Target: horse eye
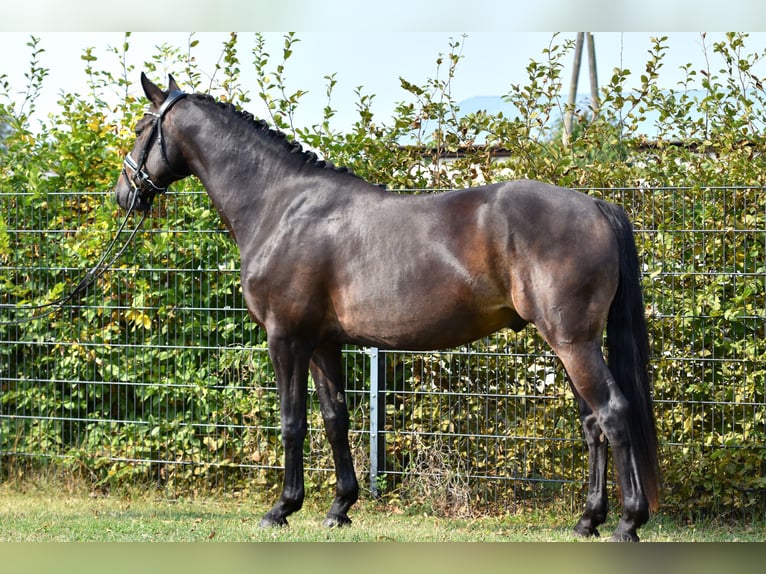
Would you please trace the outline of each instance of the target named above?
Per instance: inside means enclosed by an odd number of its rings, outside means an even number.
[[[147,122],[145,117],[137,123],[134,129],[135,134],[136,136],[140,136],[145,130],[147,126]]]

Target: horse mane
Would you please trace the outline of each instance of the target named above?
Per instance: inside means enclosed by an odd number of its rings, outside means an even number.
[[[201,101],[212,104],[244,121],[256,134],[284,147],[288,154],[298,157],[307,165],[357,177],[348,167],[335,165],[328,160],[320,159],[315,152],[303,149],[302,144],[295,140],[290,140],[285,132],[271,127],[265,120],[256,118],[249,112],[240,109],[232,103],[220,101],[207,94],[194,94],[194,97]]]

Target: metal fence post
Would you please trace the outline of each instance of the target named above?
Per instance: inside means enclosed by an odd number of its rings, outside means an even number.
[[[370,457],[370,493],[373,498],[377,498],[379,494],[378,487],[378,477],[384,468],[385,456],[385,435],[383,431],[385,423],[385,357],[376,346],[368,349],[368,355],[370,359],[370,394],[369,398],[370,404]]]

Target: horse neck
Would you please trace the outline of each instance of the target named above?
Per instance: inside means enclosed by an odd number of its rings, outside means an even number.
[[[247,124],[247,119],[235,117],[230,111],[218,108],[214,104],[200,103],[191,116],[188,125],[180,128],[180,136],[187,162],[192,172],[202,183],[219,213],[242,249],[240,238],[253,236],[253,232],[278,217],[280,213],[302,193],[308,193],[317,178],[338,176],[315,166],[307,165],[290,152],[289,145],[276,139],[266,131]]]

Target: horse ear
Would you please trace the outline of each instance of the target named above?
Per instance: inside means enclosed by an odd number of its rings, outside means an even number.
[[[169,91],[180,91],[180,89],[177,84],[172,75],[168,73],[168,87]]]
[[[145,94],[149,101],[158,106],[164,101],[165,95],[163,91],[148,79],[146,75],[142,71],[141,76],[141,83]]]

